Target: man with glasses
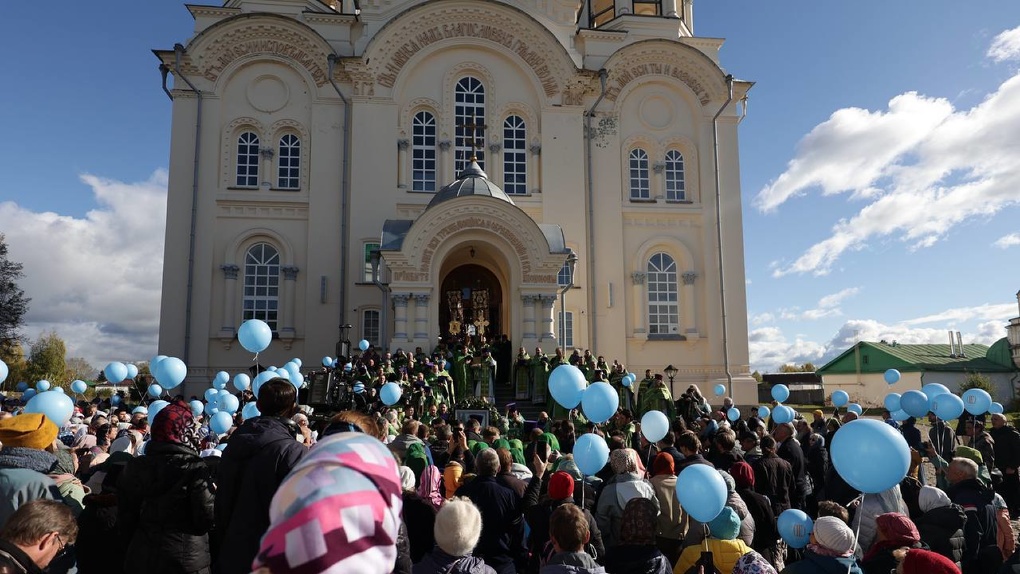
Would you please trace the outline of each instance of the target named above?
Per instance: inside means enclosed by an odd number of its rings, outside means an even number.
[[[66,548],[75,542],[78,532],[78,526],[70,509],[65,505],[56,501],[40,499],[28,502],[20,506],[7,522],[0,533],[0,572],[24,572],[28,574],[42,574],[49,565],[58,557],[64,554]]]

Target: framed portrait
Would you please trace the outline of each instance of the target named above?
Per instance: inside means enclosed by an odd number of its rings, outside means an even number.
[[[457,409],[455,415],[457,420],[467,424],[467,421],[473,418],[479,420],[482,428],[489,426],[490,412],[491,411],[482,409],[477,410],[471,409]]]

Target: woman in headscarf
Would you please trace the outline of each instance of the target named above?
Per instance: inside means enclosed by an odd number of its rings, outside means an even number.
[[[460,462],[450,461],[445,467],[443,473],[443,486],[445,490],[444,498],[447,500],[452,500],[456,491],[461,485],[461,478],[464,473],[464,467]]]
[[[949,558],[960,567],[964,551],[965,539],[963,531],[967,518],[963,508],[953,503],[945,492],[937,488],[925,485],[921,487],[918,498],[919,507],[922,513],[916,523],[917,528],[921,538],[933,551]]]
[[[626,505],[631,499],[639,497],[649,499],[658,510],[659,502],[650,483],[642,478],[638,470],[637,452],[632,449],[616,449],[610,453],[610,465],[615,475],[614,480],[604,487],[596,506],[596,518],[599,529],[603,536],[604,544],[608,548],[620,543],[620,531],[622,514]]]
[[[652,476],[650,481],[659,503],[660,510],[656,526],[656,545],[672,565],[679,556],[683,539],[688,529],[689,517],[680,505],[676,496],[676,478],[673,458],[669,453],[659,452],[652,463]]]
[[[263,538],[252,568],[261,573],[284,574],[311,574],[328,571],[356,572],[360,574],[391,574],[398,559],[397,543],[401,524],[402,490],[396,463],[388,449],[374,437],[359,432],[343,432],[321,439],[291,472],[276,491],[269,508],[270,526]]]
[[[627,503],[621,518],[620,544],[608,550],[605,562],[606,571],[610,574],[670,574],[672,570],[670,561],[666,557],[656,546],[656,535],[658,510],[652,501],[644,498],[634,498]]]
[[[893,555],[893,551],[903,548],[925,548],[920,540],[920,535],[915,525],[905,514],[897,513],[885,513],[876,517],[876,538],[862,559],[861,564],[864,574],[886,574],[897,567],[897,562]]]
[[[145,447],[145,456],[132,458],[122,473],[117,488],[118,520],[121,531],[131,536],[125,560],[125,569],[160,574],[204,574],[212,571],[208,533],[213,524],[213,496],[208,468],[197,453],[198,435],[190,405],[175,400],[157,413],[150,428],[151,439]]]
[[[781,574],[861,574],[861,570],[854,556],[856,546],[854,533],[841,519],[830,516],[823,516],[816,520],[802,559],[789,565],[783,570]]]
[[[914,549],[904,550],[900,549],[894,553],[899,563],[895,571],[896,574],[960,574],[960,569],[947,558],[937,553],[922,549]]]
[[[431,500],[425,499],[415,488],[415,476],[413,470],[406,466],[399,466],[399,472],[402,490],[403,508],[403,518],[406,526],[409,545],[411,562],[416,563],[431,550],[435,543],[433,531],[437,509]],[[421,486],[425,486],[425,472],[436,467],[429,465],[423,473]],[[433,475],[439,479],[438,468]]]

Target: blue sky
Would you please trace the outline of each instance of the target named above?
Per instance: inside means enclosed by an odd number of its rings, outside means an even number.
[[[765,371],[785,362],[826,361],[858,337],[913,342],[944,342],[948,328],[963,331],[965,342],[990,342],[1005,335],[1004,322],[1018,314],[1015,297],[1020,281],[1020,4],[1013,0],[973,2],[865,0],[861,2],[701,0],[695,3],[695,30],[698,36],[725,37],[722,64],[738,78],[756,81],[740,133],[751,365]],[[155,354],[170,109],[151,50],[187,41],[193,21],[181,1],[68,3],[44,12],[26,3],[8,5],[0,22],[0,65],[8,84],[0,93],[0,116],[6,137],[0,138],[0,228],[28,275],[21,283],[34,299],[25,333],[31,337],[52,328],[67,339],[70,354],[85,356],[98,366],[109,360],[140,360]]]

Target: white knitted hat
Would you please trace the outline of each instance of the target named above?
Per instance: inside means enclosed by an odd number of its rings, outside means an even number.
[[[828,516],[818,518],[814,523],[813,530],[814,538],[819,545],[844,555],[855,549],[855,539],[853,531],[840,518]]]
[[[434,535],[438,547],[451,556],[464,556],[470,554],[477,543],[481,533],[482,525],[481,514],[477,507],[467,498],[456,498],[446,503],[435,516]]]

